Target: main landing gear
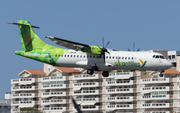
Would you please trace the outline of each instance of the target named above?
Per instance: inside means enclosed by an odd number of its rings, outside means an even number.
[[[109,72],[107,71],[103,71],[102,75],[104,76],[102,77],[108,77],[109,76]],[[88,69],[87,72],[87,74],[92,75],[94,72],[94,70],[92,69]]]
[[[158,71],[160,72],[159,77],[163,77],[164,76],[163,72],[164,74],[164,70],[160,70],[162,71]]]

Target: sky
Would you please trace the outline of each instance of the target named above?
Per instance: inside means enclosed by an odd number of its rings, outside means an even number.
[[[90,45],[97,45],[102,46],[102,37],[106,38],[105,39],[105,44],[110,41],[108,48],[112,49],[121,50],[128,50],[129,47],[133,51],[133,44],[135,41],[135,49],[148,50],[157,50],[180,51],[178,45],[180,41],[180,13],[179,15],[180,7],[180,0],[174,0],[173,1],[167,0],[99,0],[52,0],[54,1],[46,0],[41,1],[39,0],[30,1],[16,0],[0,0],[0,33],[1,39],[0,44],[1,52],[0,56],[1,62],[0,77],[1,75],[0,84],[0,99],[4,99],[4,94],[11,91],[11,79],[19,78],[18,74],[22,72],[25,69],[43,69],[43,63],[19,56],[14,53],[17,50],[22,50],[21,46],[19,34],[18,27],[14,25],[7,24],[7,22],[17,22],[17,20],[28,20],[32,25],[40,27],[40,29],[34,29],[34,31],[44,42],[55,46],[60,47],[53,42],[44,38],[46,36],[53,36],[77,42]]]

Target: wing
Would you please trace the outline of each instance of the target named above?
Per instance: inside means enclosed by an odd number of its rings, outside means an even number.
[[[63,39],[49,36],[47,36],[44,38],[50,39],[52,41],[56,41],[56,44],[64,47],[78,51],[81,50],[82,51],[84,49],[90,49],[92,48],[88,45],[75,42]]]

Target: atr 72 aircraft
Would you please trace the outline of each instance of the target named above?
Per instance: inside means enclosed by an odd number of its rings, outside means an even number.
[[[9,23],[11,24],[18,25],[19,29],[21,42],[22,46],[22,50],[20,51],[15,51],[15,54],[23,56],[32,59],[45,63],[55,66],[66,67],[77,67],[87,69],[87,73],[91,75],[92,74],[96,71],[102,71],[102,75],[105,77],[109,77],[109,71],[114,70],[120,69],[135,70],[155,70],[163,72],[166,69],[171,68],[172,64],[167,60],[164,58],[162,54],[149,52],[141,52],[119,51],[115,50],[107,49],[106,48],[109,43],[109,41],[105,47],[103,43],[103,47],[92,45],[88,45],[62,39],[54,37],[44,37],[51,40],[52,41],[56,41],[56,45],[57,44],[65,47],[69,49],[65,49],[49,45],[43,42],[34,32],[32,28],[38,28],[40,27],[32,26],[28,21],[22,20],[20,20],[16,22],[18,23]]]

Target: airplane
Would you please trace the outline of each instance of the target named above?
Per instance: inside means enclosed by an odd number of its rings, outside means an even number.
[[[109,71],[114,70],[122,69],[129,70],[148,70],[159,71],[160,75],[158,76],[163,76],[164,69],[165,70],[171,68],[172,66],[171,62],[164,58],[163,54],[152,52],[145,52],[123,51],[119,51],[105,48],[107,47],[107,46],[110,42],[107,43],[105,47],[104,46],[104,38],[103,41],[103,47],[98,46],[94,45],[88,45],[63,39],[55,37],[49,36],[44,37],[52,41],[56,41],[56,44],[60,46],[66,47],[68,49],[65,49],[46,44],[34,33],[33,28],[38,28],[40,27],[32,26],[29,21],[24,20],[20,20],[16,22],[18,23],[8,23],[11,24],[18,25],[22,47],[22,51],[15,51],[15,54],[35,60],[55,66],[64,67],[72,67],[83,68],[87,70],[87,74],[93,75],[94,71],[102,71],[103,78],[104,77],[108,77],[109,75]]]

